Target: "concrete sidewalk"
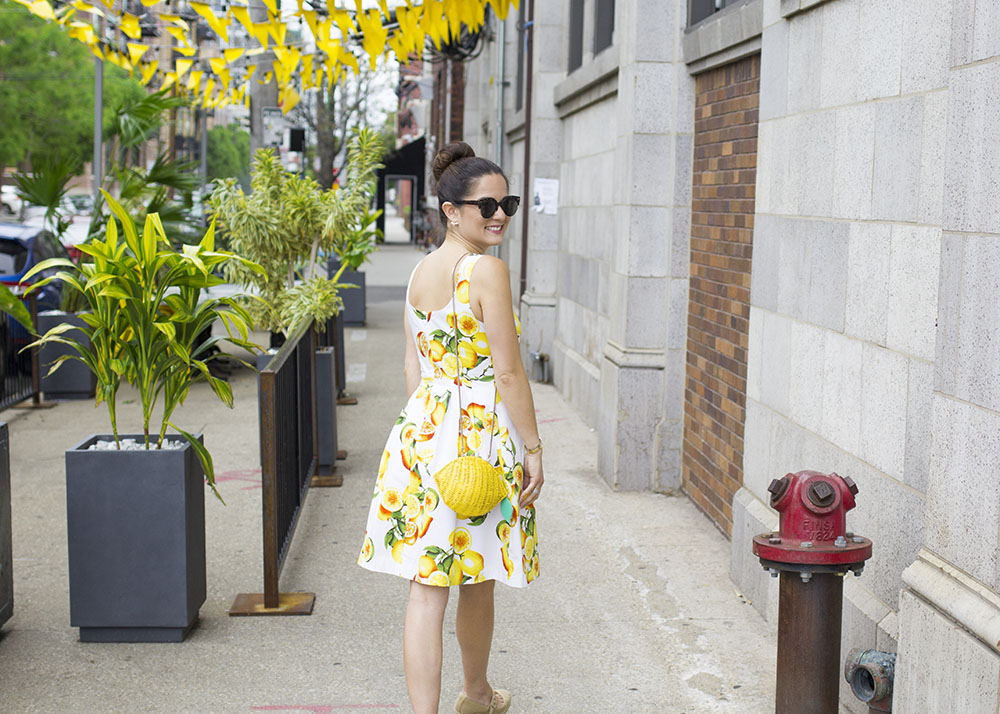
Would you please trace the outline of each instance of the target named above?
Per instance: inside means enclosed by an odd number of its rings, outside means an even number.
[[[384,437],[404,402],[402,304],[398,296],[369,304],[367,327],[347,330],[347,360],[358,405],[338,408],[340,446],[349,450],[342,488],[310,490],[281,581],[282,591],[315,591],[317,607],[310,617],[230,618],[226,612],[237,592],[261,592],[261,516],[255,375],[245,370],[232,374],[236,408],[228,411],[201,384],[174,418],[184,428],[203,431],[214,456],[226,507],[207,493],[208,597],[196,628],[182,644],[81,644],[69,623],[66,552],[64,450],[88,434],[108,431],[105,407],[68,402],[44,411],[7,410],[0,417],[10,424],[13,495],[15,614],[0,633],[0,712],[294,712],[409,712],[402,666],[402,626],[408,583],[355,566]],[[546,490],[538,506],[542,577],[524,591],[499,586],[491,682],[514,692],[512,713],[757,714],[773,711],[774,635],[728,581],[729,543],[684,497],[610,492],[596,472],[596,436],[550,385],[533,388],[546,450]],[[371,267],[379,285],[401,286],[421,253],[410,246],[390,246],[377,253]],[[462,681],[454,626],[454,594],[446,621],[442,713],[450,711]],[[122,431],[138,425],[135,401],[121,405]]]

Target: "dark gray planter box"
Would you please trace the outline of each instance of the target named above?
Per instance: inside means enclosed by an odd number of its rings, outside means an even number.
[[[343,308],[340,314],[344,324],[351,326],[364,326],[366,322],[366,294],[365,271],[345,270],[338,282],[358,285],[354,288],[344,288],[338,292],[343,301]],[[331,259],[328,263],[328,277],[332,278],[341,265],[337,259]]]
[[[12,544],[12,530],[11,507],[8,429],[6,423],[0,423],[0,627],[13,615]]]
[[[336,414],[337,390],[335,350],[331,346],[316,350],[316,397],[317,401],[318,451],[317,457],[320,473],[330,473],[334,469],[338,450]]]
[[[68,360],[61,365],[56,373],[46,377],[50,364],[64,354],[78,354],[70,346],[51,342],[42,347],[39,356],[42,377],[41,382],[41,389],[46,399],[89,399],[95,396],[96,378],[89,368],[79,360]],[[74,314],[60,311],[46,311],[38,314],[38,330],[41,335],[57,325],[64,323],[83,325],[83,321]],[[80,332],[72,331],[67,336],[79,341],[85,346],[89,346],[89,339]]]
[[[81,642],[180,642],[196,622],[206,594],[204,475],[194,450],[187,443],[182,450],[118,451],[86,451],[90,444],[110,437],[95,434],[66,452],[68,546],[71,626],[80,628]]]

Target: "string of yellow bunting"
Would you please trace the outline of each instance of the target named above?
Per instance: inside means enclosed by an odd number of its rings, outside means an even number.
[[[300,93],[339,82],[348,70],[356,74],[360,71],[358,49],[374,71],[378,57],[392,53],[404,65],[420,54],[428,39],[438,48],[458,35],[463,25],[475,32],[484,24],[487,5],[503,20],[511,7],[517,8],[519,0],[425,0],[418,5],[409,0],[390,11],[387,0],[378,0],[379,8],[363,9],[361,0],[356,0],[353,12],[339,7],[336,0],[325,0],[326,12],[304,8],[304,0],[296,0],[297,11],[281,14],[275,0],[262,0],[267,10],[267,21],[253,22],[247,5],[232,4],[224,14],[218,16],[207,3],[193,1],[188,4],[219,39],[219,48],[206,55],[191,38],[192,24],[176,13],[153,12],[172,41],[169,48],[181,56],[162,68],[158,59],[147,57],[154,45],[142,41],[142,27],[139,16],[115,9],[115,0],[99,0],[103,7],[80,0],[71,0],[54,8],[49,0],[13,0],[44,20],[59,24],[73,38],[87,46],[96,57],[121,67],[150,89],[173,89],[177,94],[190,98],[193,106],[220,108],[234,103],[249,106],[251,81],[267,84],[276,80],[281,108],[286,114],[301,101]],[[128,38],[123,45],[102,40],[94,26],[94,18],[102,18]],[[290,19],[307,26],[313,40],[288,43]],[[241,46],[229,47],[232,28],[242,28]],[[268,52],[274,53],[269,68],[254,59]],[[147,9],[159,4],[161,0],[139,0]]]

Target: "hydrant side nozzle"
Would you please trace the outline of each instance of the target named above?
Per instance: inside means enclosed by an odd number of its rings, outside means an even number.
[[[873,708],[891,711],[896,654],[871,649],[853,648],[844,662],[844,675],[854,695],[861,701],[868,703]]]

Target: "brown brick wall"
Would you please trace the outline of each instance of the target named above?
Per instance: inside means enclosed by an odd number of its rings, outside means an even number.
[[[696,96],[691,237],[683,455],[684,488],[691,498],[728,536],[732,532],[732,498],[742,483],[742,461],[745,412],[750,282],[754,209],[759,93],[760,59],[757,55],[705,73],[696,77]]]

